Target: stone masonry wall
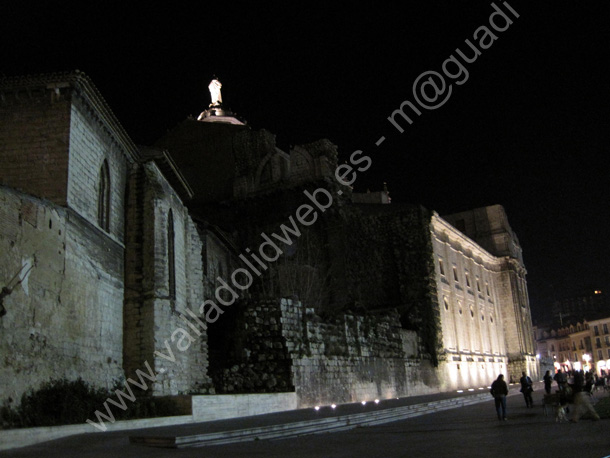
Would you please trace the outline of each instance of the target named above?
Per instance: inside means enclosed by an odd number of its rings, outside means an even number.
[[[442,350],[443,335],[440,325],[440,314],[432,253],[432,244],[429,231],[430,214],[424,207],[386,205],[355,205],[342,209],[343,221],[329,236],[329,249],[334,251],[335,267],[333,287],[344,291],[350,307],[369,310],[394,308],[399,311],[402,328],[416,331],[425,349],[425,355],[436,366],[443,357]]]
[[[98,190],[102,163],[106,160],[109,168],[110,180],[110,235],[122,243],[124,235],[124,195],[126,187],[128,164],[125,153],[121,149],[108,130],[96,117],[84,102],[76,94],[72,97],[73,103],[71,109],[70,125],[69,174],[67,197],[68,205],[93,224],[97,225],[98,197]]]
[[[66,204],[66,194],[68,174],[68,153],[70,117],[70,96],[68,91],[64,88],[59,95],[50,89],[42,88],[37,90],[5,93],[0,98],[0,177],[0,183],[62,205]]]
[[[194,223],[179,198],[153,163],[149,162],[133,172],[130,182],[130,190],[128,200],[128,249],[127,260],[130,270],[127,281],[129,290],[126,296],[125,315],[125,345],[126,373],[131,374],[138,369],[145,370],[145,361],[157,372],[157,380],[151,392],[155,395],[163,395],[206,392],[210,386],[210,380],[207,375],[207,326],[201,326],[186,314],[187,308],[199,316],[199,308],[203,299],[202,243]],[[169,251],[168,246],[170,209],[173,220],[174,237],[175,297],[170,289]],[[182,314],[199,329],[200,336],[182,320]],[[164,360],[160,353],[175,361]]]
[[[240,301],[228,308],[223,317],[228,323],[215,323],[210,325],[211,331],[216,326],[223,326],[225,330],[232,327],[221,342],[211,341],[209,346],[222,348],[222,353],[217,355],[210,371],[217,392],[230,394],[237,393],[264,393],[294,391],[292,380],[291,362],[286,341],[282,329],[282,312],[276,299],[267,301],[253,302]],[[209,338],[222,339],[221,333],[211,332]]]
[[[282,317],[282,328],[288,351],[292,361],[292,369],[299,407],[336,403],[355,402],[394,397],[406,394],[408,390],[408,379],[406,369],[406,356],[404,350],[399,318],[397,312],[370,316],[358,316],[347,314],[331,323],[324,322],[315,314],[313,309],[305,308],[301,303],[283,299],[281,303]]]
[[[0,278],[4,286],[26,262],[34,265],[27,279],[3,300],[8,313],[0,319],[0,402],[9,399],[18,400],[23,392],[53,378],[83,379],[97,386],[111,387],[115,379],[122,377],[122,341],[123,249],[78,215],[70,210],[7,188],[1,187],[0,193]]]
[[[399,317],[396,311],[364,316],[348,314],[327,322],[297,301],[282,298],[281,302],[273,300],[239,305],[241,311],[231,318],[235,321],[237,331],[231,334],[236,351],[231,359],[225,359],[222,367],[212,365],[212,374],[217,392],[229,393],[296,391],[299,407],[336,403],[344,403],[437,392],[441,387],[438,370],[422,357],[421,341],[415,332],[401,329]]]

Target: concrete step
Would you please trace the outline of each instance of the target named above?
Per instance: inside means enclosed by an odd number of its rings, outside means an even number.
[[[472,395],[435,401],[428,403],[389,408],[382,408],[376,411],[352,414],[279,424],[251,428],[181,436],[156,436],[152,435],[140,436],[130,436],[131,443],[156,447],[177,448],[228,444],[255,440],[287,438],[305,435],[336,432],[364,426],[370,426],[393,422],[426,414],[460,407],[491,400],[488,392]]]

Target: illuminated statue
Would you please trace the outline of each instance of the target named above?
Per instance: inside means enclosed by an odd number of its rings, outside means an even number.
[[[222,101],[221,90],[222,85],[215,76],[210,83],[208,87],[211,95],[211,102],[210,107],[217,107],[222,105]]]

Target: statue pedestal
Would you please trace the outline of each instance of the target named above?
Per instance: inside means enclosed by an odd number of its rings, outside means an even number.
[[[238,125],[244,125],[244,123],[235,118],[233,113],[229,110],[225,110],[220,106],[213,106],[208,109],[202,112],[197,119],[197,121],[204,122],[213,122],[226,123]]]

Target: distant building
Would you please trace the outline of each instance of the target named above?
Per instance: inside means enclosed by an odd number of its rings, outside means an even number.
[[[593,371],[600,375],[606,375],[610,370],[610,316],[589,321],[584,320],[567,324],[561,327],[554,328],[550,327],[536,329],[536,340],[537,352],[542,362],[548,366],[552,366],[554,370],[574,371],[576,370]]]

